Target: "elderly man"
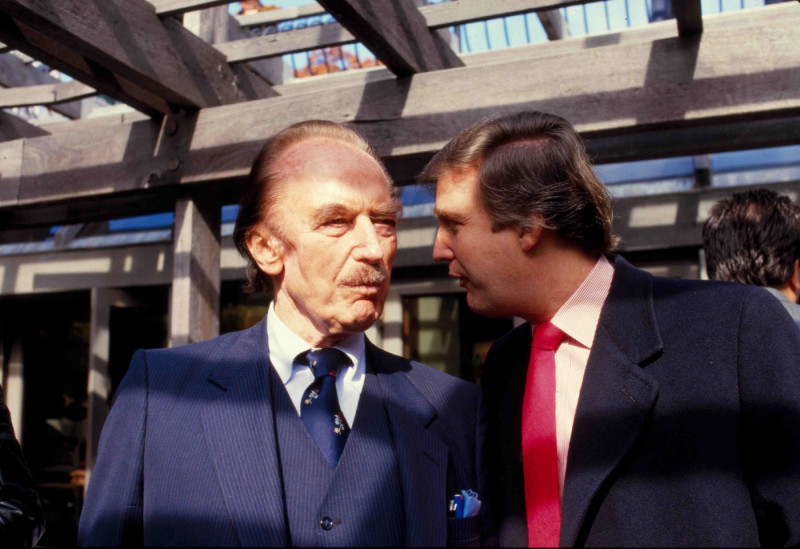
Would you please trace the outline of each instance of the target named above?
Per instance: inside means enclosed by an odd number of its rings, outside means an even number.
[[[449,263],[449,274],[459,279],[472,310],[490,316],[518,316],[528,321],[493,344],[484,366],[484,389],[489,411],[489,499],[501,546],[779,546],[800,544],[800,338],[779,303],[761,290],[744,285],[656,278],[609,253],[614,247],[611,200],[593,173],[581,140],[568,122],[552,114],[524,112],[490,119],[463,131],[433,158],[420,178],[437,183],[435,212],[440,222],[433,257]]]
[[[755,189],[736,193],[714,205],[703,227],[703,246],[705,250],[708,274],[710,279],[744,283],[763,287],[777,298],[791,315],[796,325],[800,327],[800,247],[800,207],[787,196],[782,196],[770,189]]]
[[[482,439],[480,394],[476,387],[425,366],[382,351],[367,340],[363,332],[380,318],[396,250],[396,226],[399,208],[389,176],[379,158],[359,134],[332,122],[310,121],[287,128],[269,140],[257,157],[246,185],[234,233],[235,243],[249,261],[248,276],[253,290],[275,289],[266,319],[250,329],[180,348],[136,352],[105,426],[81,521],[79,540],[82,545],[283,546],[445,545],[478,543],[480,515],[448,518],[449,498],[460,491],[481,490],[479,455]]]

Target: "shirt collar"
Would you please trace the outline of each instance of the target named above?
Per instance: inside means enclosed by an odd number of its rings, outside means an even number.
[[[568,336],[584,347],[591,348],[599,321],[601,310],[609,292],[614,273],[614,269],[606,257],[601,255],[593,268],[578,288],[568,299],[557,312],[551,321],[555,325]]]
[[[312,348],[310,344],[287,327],[279,317],[274,308],[274,301],[271,301],[267,315],[268,352],[271,363],[284,385],[292,379],[294,372],[294,360],[298,354]],[[364,372],[363,366],[365,359],[365,337],[363,333],[357,333],[349,336],[334,346],[348,355],[352,362],[354,372]],[[356,378],[360,376],[356,373]]]

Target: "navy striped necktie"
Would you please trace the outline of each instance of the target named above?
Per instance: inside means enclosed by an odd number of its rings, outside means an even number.
[[[308,351],[297,356],[297,363],[307,364],[315,375],[315,379],[304,392],[301,404],[300,417],[307,430],[332,468],[335,468],[344,448],[350,428],[340,408],[336,387],[336,377],[343,367],[352,365],[350,358],[340,350],[333,348]]]

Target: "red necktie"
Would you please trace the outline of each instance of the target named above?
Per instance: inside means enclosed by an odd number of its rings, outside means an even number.
[[[527,518],[529,547],[557,547],[559,543],[560,526],[561,522],[555,412],[555,353],[564,335],[562,331],[548,321],[535,326],[525,389],[522,420],[522,447],[524,470],[524,482]]]

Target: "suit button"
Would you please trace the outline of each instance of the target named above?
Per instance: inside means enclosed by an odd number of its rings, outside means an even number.
[[[330,517],[324,517],[320,522],[321,527],[325,530],[327,531],[332,529],[335,523]]]

